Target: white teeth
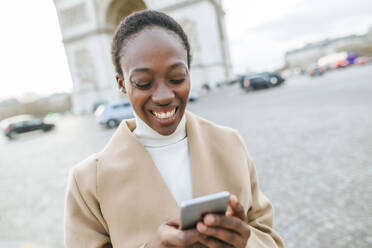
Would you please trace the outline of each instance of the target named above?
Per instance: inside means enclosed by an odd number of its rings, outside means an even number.
[[[175,109],[176,111],[175,107],[173,110],[165,113],[166,112],[153,112],[153,113],[156,117],[161,119],[168,118],[172,117],[175,113]]]

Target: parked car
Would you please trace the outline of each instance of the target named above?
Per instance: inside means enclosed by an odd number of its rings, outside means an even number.
[[[240,81],[241,87],[242,88],[247,90],[251,89],[255,90],[256,89],[263,88],[267,88],[280,85],[281,84],[286,80],[278,74],[276,73],[264,72],[262,73],[253,74],[246,76],[242,76]]]
[[[44,119],[35,117],[31,115],[20,115],[18,116],[12,117],[1,121],[1,126],[4,131],[4,134],[7,138],[12,139],[18,134],[39,130],[46,131],[44,132],[52,130],[55,126],[54,124],[45,122]]]
[[[194,91],[190,91],[189,98],[188,97],[189,102],[193,102],[198,100],[199,98],[199,94]]]
[[[346,60],[340,60],[335,62],[331,65],[333,69],[339,69],[347,67],[349,64],[348,60],[344,59]]]
[[[308,75],[312,77],[321,76],[328,70],[324,67],[313,66],[315,67],[310,67],[307,72]]]
[[[133,113],[133,109],[128,101],[112,104],[103,104],[99,106],[95,112],[95,116],[99,124],[103,125],[109,128],[113,128],[118,126],[122,120],[134,117]]]
[[[102,100],[103,101],[98,101],[93,103],[92,110],[93,113],[95,113],[95,112],[100,105],[103,105],[108,103],[108,101]]]
[[[368,57],[362,56],[363,57],[359,57],[355,59],[354,64],[357,65],[362,65],[367,64],[371,61],[370,60]]]

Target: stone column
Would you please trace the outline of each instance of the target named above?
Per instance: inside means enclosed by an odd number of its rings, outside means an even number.
[[[59,19],[63,40],[73,82],[73,112],[77,114],[82,114],[91,112],[93,104],[98,101],[119,99],[119,94],[117,90],[114,70],[111,63],[110,50],[111,39],[113,31],[108,29],[98,21],[97,9],[94,1],[90,0],[54,0],[56,7]],[[102,0],[103,3],[108,1]]]

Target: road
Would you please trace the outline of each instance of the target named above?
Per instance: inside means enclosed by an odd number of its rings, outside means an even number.
[[[262,191],[269,197],[275,208],[275,228],[283,238],[287,247],[357,247],[362,248],[372,247],[372,162],[372,65],[368,65],[331,72],[319,78],[299,77],[290,79],[282,86],[271,89],[245,93],[236,87],[222,88],[202,97],[196,102],[189,105],[190,110],[214,122],[236,128],[241,133],[256,164]],[[79,117],[66,115],[57,121],[57,129],[49,133],[37,133],[24,135],[11,142],[0,138],[0,248],[23,247],[28,244],[33,244],[37,247],[61,248],[63,238],[63,203],[67,174],[70,167],[92,153],[100,150],[114,132],[98,127],[91,116]]]

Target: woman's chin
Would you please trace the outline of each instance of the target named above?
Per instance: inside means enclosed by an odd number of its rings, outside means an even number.
[[[182,118],[183,112],[185,111],[180,112],[179,108],[176,108],[176,109],[175,113],[171,116],[166,117],[162,116],[157,116],[153,113],[150,113],[151,123],[150,127],[159,133],[159,134],[167,136],[172,134],[177,128]]]

